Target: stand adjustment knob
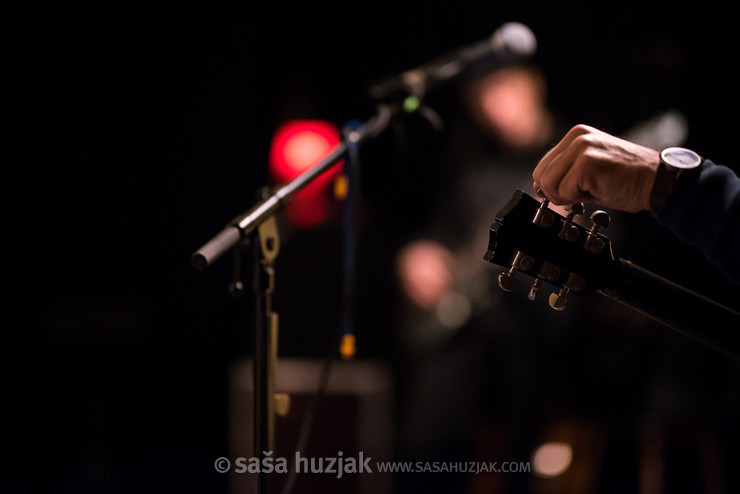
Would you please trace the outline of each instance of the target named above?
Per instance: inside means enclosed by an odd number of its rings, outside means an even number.
[[[274,396],[275,413],[279,416],[283,417],[288,415],[290,408],[291,402],[290,395],[286,393],[275,393]]]

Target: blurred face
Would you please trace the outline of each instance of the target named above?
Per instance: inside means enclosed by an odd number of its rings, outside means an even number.
[[[542,134],[542,122],[545,114],[544,101],[544,83],[538,74],[529,69],[516,67],[499,70],[483,78],[474,84],[471,94],[472,98],[471,104],[477,119],[481,125],[490,130],[507,145],[514,147],[525,147],[535,143]]]

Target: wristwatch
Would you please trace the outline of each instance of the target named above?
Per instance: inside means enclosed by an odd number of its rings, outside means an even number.
[[[656,175],[655,180],[650,197],[650,204],[653,215],[657,215],[680,176],[685,173],[698,168],[703,163],[703,158],[694,151],[680,147],[670,147],[663,149],[660,153],[660,163]]]

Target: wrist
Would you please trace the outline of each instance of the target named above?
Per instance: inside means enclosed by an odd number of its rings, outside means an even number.
[[[679,177],[696,169],[700,166],[703,160],[697,153],[688,149],[676,147],[669,147],[660,152],[659,164],[657,168],[649,199],[650,210],[653,216],[657,216],[671,193]]]

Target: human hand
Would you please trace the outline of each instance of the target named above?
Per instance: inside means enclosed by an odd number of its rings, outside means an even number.
[[[570,130],[558,144],[543,157],[533,172],[534,190],[540,189],[553,204],[567,204],[579,202],[592,203],[627,212],[650,210],[650,195],[660,161],[658,151],[624,140],[585,125],[577,125]]]

